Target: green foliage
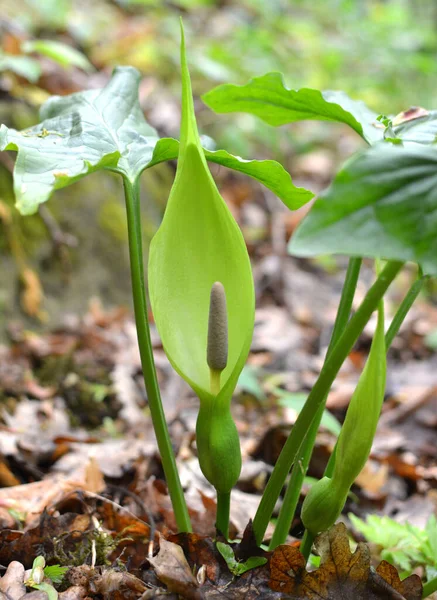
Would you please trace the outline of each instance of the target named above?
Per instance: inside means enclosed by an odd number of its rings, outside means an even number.
[[[23,77],[32,83],[36,83],[41,75],[41,68],[39,64],[36,60],[25,56],[13,55],[5,53],[0,53],[0,72],[5,71],[10,71],[21,77]]]
[[[105,88],[77,93],[63,97],[52,96],[41,108],[41,123],[29,129],[20,132],[2,125],[0,129],[0,149],[18,151],[14,172],[14,189],[18,208],[23,215],[35,213],[39,204],[46,201],[54,190],[67,186],[93,171],[105,169],[119,173],[133,182],[137,179],[143,170],[164,161],[176,159],[178,155],[178,141],[168,138],[160,139],[157,133],[145,120],[138,101],[139,72],[130,67],[121,67],[116,69]],[[291,178],[281,166],[273,161],[247,161],[220,150],[206,153],[209,160],[248,174],[269,187],[291,208],[298,208],[312,197],[311,192],[293,186]]]
[[[352,100],[344,92],[330,91],[321,92],[317,90],[305,88],[298,90],[290,90],[285,86],[281,73],[269,73],[261,77],[254,78],[247,84],[242,86],[227,84],[217,87],[203,96],[203,101],[211,108],[218,113],[244,112],[256,115],[269,124],[276,126],[303,120],[322,120],[338,122],[347,124],[368,142],[372,143],[382,138],[381,130],[375,126],[377,114],[370,110],[363,102]]]
[[[54,583],[60,583],[69,567],[60,567],[58,564],[51,567],[45,567],[45,560],[43,556],[39,556],[34,559],[31,573],[29,579],[24,582],[26,586],[45,592],[47,594],[48,600],[58,600],[58,593],[54,587],[48,582],[43,580],[47,577]],[[49,575],[50,572],[52,576]]]
[[[238,382],[238,387],[242,390],[250,394],[261,402],[266,401],[266,395],[258,377],[258,369],[250,365],[245,365],[239,377]]]
[[[182,106],[181,143],[176,177],[171,191],[163,221],[151,244],[149,259],[149,281],[151,302],[156,323],[168,358],[179,374],[189,383],[200,398],[201,406],[196,429],[200,465],[206,477],[220,492],[228,492],[238,478],[241,466],[238,434],[229,412],[230,400],[249,351],[254,323],[254,288],[249,258],[242,233],[218,191],[207,165],[200,143],[195,117],[188,69],[186,63],[184,46],[182,44]],[[229,336],[227,365],[221,375],[220,391],[217,395],[210,385],[210,369],[207,362],[208,317],[211,287],[218,281],[224,286],[228,308],[228,322]]]
[[[37,53],[47,57],[61,65],[63,67],[68,67],[75,66],[88,72],[92,72],[94,69],[93,65],[89,62],[85,55],[73,47],[57,41],[51,40],[37,39],[39,40],[30,40],[23,43],[22,48],[23,52],[28,53]]]
[[[267,563],[267,558],[258,556],[249,557],[246,561],[242,562],[236,560],[232,547],[227,544],[218,541],[216,544],[218,550],[226,562],[230,572],[237,577],[252,569],[263,565]]]
[[[275,393],[279,393],[278,405],[293,409],[298,413],[300,412],[305,404],[307,398],[307,394],[291,393],[279,388],[275,388]],[[338,436],[341,430],[341,425],[337,419],[328,410],[324,410],[320,423],[324,427],[334,435]]]
[[[53,583],[58,584],[62,583],[66,573],[70,567],[63,567],[59,565],[51,565],[44,568],[44,573],[45,577],[49,578]]]
[[[406,573],[410,574],[415,567],[420,566],[427,568],[428,579],[434,578],[437,574],[437,520],[434,515],[430,516],[424,530],[412,525],[407,522],[402,524],[386,516],[368,515],[364,521],[352,514],[348,514],[354,528],[358,531],[370,542],[379,546],[381,553],[381,558],[393,564]]]
[[[348,161],[335,178],[330,188],[319,197],[308,216],[297,229],[290,243],[289,249],[292,254],[299,256],[310,256],[327,253],[342,254],[409,261],[414,261],[421,265],[425,273],[437,275],[437,198],[435,192],[437,184],[437,155],[433,147],[415,144],[407,147],[383,143],[369,149]]]

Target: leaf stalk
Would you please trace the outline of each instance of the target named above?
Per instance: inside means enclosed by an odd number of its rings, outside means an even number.
[[[152,421],[173,508],[178,529],[183,532],[192,532],[191,524],[179,476],[167,426],[158,384],[149,327],[144,275],[140,210],[139,179],[132,182],[126,177],[123,178],[127,215],[131,276],[136,326],[142,367]]]
[[[285,543],[299,499],[304,478],[306,474],[313,450],[317,434],[325,408],[327,395],[326,394],[310,427],[300,450],[300,458],[294,463],[286,492],[269,548],[269,550],[273,550],[279,545]],[[352,257],[349,261],[341,296],[332,334],[326,355],[325,362],[327,361],[334,347],[344,330],[349,319],[362,262],[362,258]]]

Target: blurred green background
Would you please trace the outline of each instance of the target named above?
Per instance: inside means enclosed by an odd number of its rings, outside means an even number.
[[[241,83],[270,71],[281,71],[289,88],[342,89],[380,113],[395,114],[415,104],[433,109],[437,80],[437,2],[429,0],[326,0],[317,3],[312,0],[183,0],[175,1],[127,0],[1,0],[0,121],[19,130],[38,121],[38,107],[50,94],[64,94],[105,84],[115,64],[133,64],[143,75],[139,98],[148,120],[164,136],[179,136],[179,15],[184,18],[200,131],[214,140],[215,145],[246,158],[276,158],[289,169],[296,183],[317,191],[327,183],[340,162],[359,146],[359,141],[341,126],[318,123],[306,123],[275,129],[248,115],[215,115],[200,101],[200,95],[221,82]],[[67,311],[82,312],[93,295],[108,304],[128,302],[130,292],[126,243],[126,230],[120,181],[108,174],[94,175],[71,187],[56,193],[39,215],[23,219],[14,211],[11,177],[14,155],[2,153],[0,165],[0,333],[17,317],[53,324]],[[174,164],[155,168],[143,176],[143,221],[146,242],[158,226],[173,178]],[[227,191],[227,199],[238,205],[242,196],[262,208],[267,198],[259,186],[213,167],[212,171]],[[41,40],[56,41],[59,46],[39,45]],[[25,293],[30,292],[30,308],[25,301]],[[26,267],[36,276],[29,278]]]

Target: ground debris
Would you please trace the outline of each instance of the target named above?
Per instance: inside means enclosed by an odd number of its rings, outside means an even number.
[[[305,560],[296,547],[288,546],[279,546],[274,552],[270,562],[271,568],[271,578],[269,584],[272,590],[283,592],[285,598],[295,599],[299,598],[333,600],[342,597],[357,600],[378,600],[382,598],[397,600],[420,600],[422,593],[421,579],[415,574],[401,582],[395,568],[384,561],[378,568],[376,574],[371,570],[370,559],[370,552],[366,544],[360,543],[354,553],[351,553],[347,531],[343,523],[339,523],[323,534],[316,540],[316,547],[321,557],[321,566],[312,572],[305,571]]]

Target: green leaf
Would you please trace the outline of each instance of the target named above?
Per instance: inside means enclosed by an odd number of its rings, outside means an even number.
[[[240,576],[249,570],[250,570],[263,565],[267,563],[267,558],[258,556],[249,557],[245,562],[238,562],[235,557],[232,547],[227,544],[220,542],[216,542],[217,549],[225,560],[230,572],[235,576]]]
[[[214,151],[202,148],[207,160],[245,174],[260,182],[268,188],[283,201],[286,206],[292,210],[298,209],[315,196],[311,191],[294,186],[290,175],[279,163],[273,160],[248,160],[231,154],[224,150],[218,150]],[[171,138],[163,138],[157,144],[152,160],[147,166],[150,167],[164,161],[177,159],[179,151],[179,142]]]
[[[48,600],[58,600],[58,593],[55,588],[51,585],[47,583],[44,582],[40,584],[36,584],[32,585],[32,587],[38,590],[40,590],[46,593],[48,598]]]
[[[353,100],[341,91],[320,91],[307,88],[296,90],[289,89],[285,86],[282,74],[277,72],[272,72],[260,77],[253,78],[246,85],[240,86],[229,84],[220,85],[204,95],[202,99],[211,109],[218,113],[243,112],[254,114],[270,125],[277,126],[303,120],[322,120],[338,122],[347,124],[370,144],[382,139],[383,129],[375,125],[378,114],[370,110],[363,102]]]
[[[210,292],[213,284],[218,281],[223,284],[226,293],[228,324],[228,362],[221,375],[221,386],[217,401],[223,406],[228,404],[249,351],[254,323],[254,287],[249,258],[242,234],[220,194],[209,171],[200,142],[194,113],[191,87],[184,49],[182,44],[182,107],[181,142],[176,176],[170,195],[163,221],[151,244],[149,258],[149,281],[151,302],[155,319],[166,353],[175,369],[192,387],[202,401],[213,401],[210,386],[210,371],[207,361],[207,339]]]
[[[313,193],[307,189],[294,186],[290,175],[280,164],[273,160],[246,160],[237,156],[230,154],[224,150],[211,151],[204,149],[205,155],[208,161],[217,163],[250,176],[263,184],[277,195],[289,209],[295,210],[306,204],[310,200],[314,197]]]
[[[10,71],[26,79],[32,83],[36,83],[41,75],[41,67],[37,61],[29,57],[6,54],[0,54],[0,71]]]
[[[157,132],[145,121],[138,99],[139,73],[131,67],[118,67],[105,88],[77,93],[63,97],[52,97],[41,108],[41,123],[27,130],[20,132],[2,125],[0,129],[0,150],[12,150],[19,151],[14,171],[14,187],[18,208],[23,215],[35,213],[39,204],[45,202],[54,190],[67,186],[88,174],[100,169],[114,170],[133,181],[146,169],[164,161],[177,159],[179,149],[179,141],[169,138],[159,139]],[[312,197],[311,192],[295,187],[290,177],[283,167],[274,161],[247,161],[221,150],[215,152],[205,151],[209,160],[247,174],[265,184],[291,208],[298,208]]]
[[[35,52],[47,57],[64,67],[75,66],[87,72],[91,72],[95,69],[83,53],[73,47],[58,41],[39,39],[37,40],[30,40],[23,43],[21,47],[23,52],[27,53],[31,53]]]
[[[266,400],[266,396],[264,391],[257,376],[257,369],[249,365],[245,365],[239,377],[238,382],[238,387],[247,392],[260,401]]]
[[[371,515],[367,516],[365,521],[352,514],[348,514],[355,529],[364,535],[367,541],[374,543],[381,547],[381,557],[403,569],[410,572],[417,566],[425,566],[429,572],[437,566],[437,534],[435,517],[431,516],[424,530],[410,524],[402,524],[386,516]]]
[[[249,557],[246,561],[238,563],[238,575],[241,575],[249,570],[250,570],[263,565],[267,563],[267,558],[258,556],[252,556],[254,557]]]
[[[235,557],[232,547],[225,543],[221,542],[216,542],[216,546],[218,550],[224,559],[231,573],[235,575],[237,574],[238,563]]]
[[[431,515],[428,520],[425,530],[427,538],[427,544],[429,548],[429,554],[434,557],[434,564],[437,568],[437,519],[435,515]]]
[[[24,214],[30,214],[36,211],[38,204],[47,200],[53,190],[66,186],[89,173],[102,168],[116,170],[131,178],[136,176],[140,167],[144,168],[151,159],[157,139],[156,132],[145,122],[138,103],[139,74],[135,69],[124,67],[115,70],[112,78],[104,89],[77,93],[64,97],[52,97],[41,108],[41,123],[27,130],[21,132],[2,126],[0,130],[0,146],[2,150],[18,150],[18,155],[14,171],[14,187],[18,209]],[[138,146],[142,148],[143,154],[139,157]]]
[[[289,249],[291,254],[299,256],[310,256],[330,253],[418,262],[426,274],[437,275],[437,153],[434,147],[417,145],[408,147],[396,146],[383,143],[369,149],[350,160],[336,176],[330,188],[318,198],[308,215],[297,229],[290,242]]]
[[[56,565],[46,566],[44,569],[44,573],[46,577],[50,579],[53,583],[58,584],[62,583],[66,572],[68,571],[69,567],[63,567],[57,564]]]
[[[307,398],[307,394],[291,393],[286,392],[281,394],[278,400],[278,404],[285,407],[293,409],[298,413],[300,412],[305,404]],[[324,410],[321,421],[321,425],[324,427],[334,435],[338,436],[341,430],[341,424],[328,410]]]

